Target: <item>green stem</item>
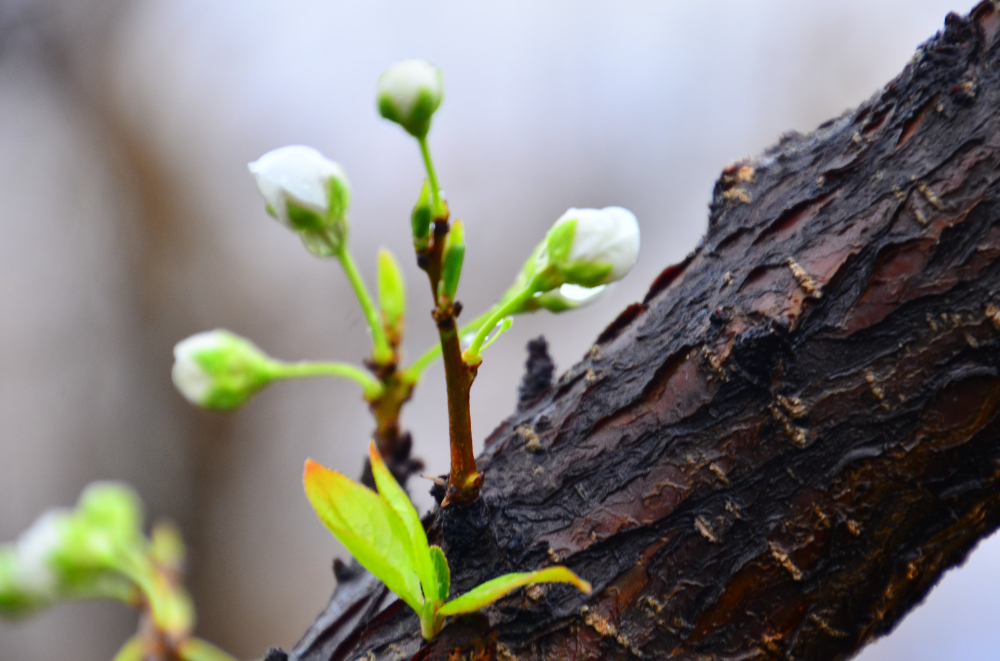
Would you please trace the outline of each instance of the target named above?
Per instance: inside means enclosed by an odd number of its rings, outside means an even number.
[[[421,378],[423,371],[437,359],[442,355],[442,349],[440,341],[430,348],[419,358],[404,370],[403,377],[408,383],[416,383]],[[459,329],[459,339],[471,332],[478,331],[495,310],[497,306],[494,306]]]
[[[183,661],[237,661],[234,657],[225,652],[219,648],[201,639],[195,638],[190,638],[182,643],[179,647],[178,654]]]
[[[373,345],[373,358],[376,363],[382,365],[390,363],[393,358],[393,352],[387,341],[376,307],[354,262],[345,245],[336,254],[348,278],[357,298],[371,330]]]
[[[465,361],[471,365],[477,365],[481,362],[480,351],[482,345],[486,338],[492,330],[503,318],[519,308],[535,294],[536,288],[533,282],[527,285],[523,290],[497,307],[489,317],[480,327],[469,348],[462,354]]]
[[[430,186],[431,192],[432,207],[435,218],[440,217],[443,211],[440,198],[440,190],[436,174],[430,152],[426,136],[418,138],[418,139]]]
[[[379,396],[383,390],[381,382],[364,369],[346,363],[332,362],[303,362],[291,363],[275,361],[272,367],[272,374],[275,379],[290,379],[329,376],[341,377],[353,380],[363,387],[366,398],[373,399]]]
[[[145,658],[145,649],[141,637],[137,635],[129,639],[118,651],[112,661],[143,661]]]

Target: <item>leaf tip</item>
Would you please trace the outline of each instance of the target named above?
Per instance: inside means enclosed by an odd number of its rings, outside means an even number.
[[[305,462],[303,476],[303,485],[308,493],[310,489],[310,485],[315,484],[319,477],[322,473],[328,471],[325,467],[311,459],[307,459]]]
[[[368,448],[369,458],[373,468],[380,465],[384,465],[384,461],[373,439],[371,440]]]

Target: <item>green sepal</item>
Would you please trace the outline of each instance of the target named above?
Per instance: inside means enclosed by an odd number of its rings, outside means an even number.
[[[575,236],[577,222],[576,219],[573,219],[558,223],[550,230],[546,239],[546,249],[549,263],[561,266],[568,260],[572,247]]]
[[[203,351],[195,355],[193,359],[214,379],[213,386],[206,392],[205,399],[199,404],[204,408],[229,411],[241,407],[249,398],[268,385],[273,379],[273,372],[270,358],[248,340],[227,331],[219,331],[226,334],[227,345],[224,350]]]
[[[429,246],[430,226],[434,215],[432,207],[429,182],[425,179],[417,202],[411,213],[411,226],[415,249],[419,252],[425,251]]]
[[[350,189],[346,180],[336,176],[329,177],[328,190],[328,203],[327,222],[331,225],[336,225],[346,217],[346,213],[350,202]]]
[[[420,90],[406,116],[399,113],[390,95],[385,95],[379,98],[378,103],[379,111],[382,117],[399,124],[409,133],[418,139],[426,136],[429,131],[432,117],[440,103],[440,99],[435,97],[427,90]]]
[[[581,261],[577,262],[571,262],[562,266],[561,271],[564,277],[566,283],[573,284],[585,287],[594,287],[603,284],[612,270],[614,265],[609,262],[588,262]]]
[[[460,220],[453,224],[447,236],[442,261],[441,277],[438,288],[438,298],[441,303],[449,303],[454,301],[461,274],[465,253],[464,226]]]
[[[402,326],[405,314],[405,282],[400,267],[390,251],[382,247],[378,255],[378,279],[379,301],[382,314],[383,325],[390,342],[398,343],[402,334]]]
[[[535,296],[522,307],[523,311],[533,311],[542,308],[554,313],[559,313],[576,309],[593,301],[605,288],[605,285],[589,288],[590,292],[588,297],[579,299],[567,297],[563,292],[565,286]]]
[[[326,218],[312,209],[299,204],[292,200],[286,200],[285,204],[289,221],[294,229],[300,231],[316,231],[326,228],[329,224]]]

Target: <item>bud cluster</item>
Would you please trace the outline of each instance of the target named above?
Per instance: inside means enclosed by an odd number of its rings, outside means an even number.
[[[162,631],[178,638],[188,635],[193,624],[193,611],[186,593],[175,581],[183,566],[184,548],[176,529],[167,523],[156,526],[150,541],[142,533],[142,506],[134,491],[120,483],[98,482],[90,485],[82,493],[75,509],[55,509],[44,514],[13,544],[0,546],[0,615],[16,616],[49,606],[61,600],[110,599],[133,603],[144,600],[149,604],[153,618]]]

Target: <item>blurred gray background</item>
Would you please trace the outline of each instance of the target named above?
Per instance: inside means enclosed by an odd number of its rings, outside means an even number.
[[[409,353],[415,357],[434,340],[425,285],[408,252],[407,217],[423,176],[416,146],[402,131],[376,117],[372,91],[379,72],[399,58],[424,57],[444,69],[447,91],[430,139],[454,214],[466,221],[469,246],[460,296],[471,314],[493,302],[552,221],[570,206],[625,205],[639,216],[643,254],[633,273],[595,305],[570,317],[523,317],[488,353],[473,392],[474,431],[480,440],[513,409],[527,338],[546,333],[559,369],[571,366],[619,309],[642,296],[652,277],[691,250],[704,229],[713,180],[728,162],[760,151],[788,130],[806,131],[864,100],[902,69],[916,46],[941,27],[947,10],[968,12],[973,0],[727,1],[369,2],[220,0],[3,0],[0,11],[0,540],[11,540],[47,507],[72,504],[84,484],[99,478],[126,479],[139,489],[152,516],[179,520],[191,547],[191,583],[200,614],[199,632],[242,658],[258,658],[269,645],[291,646],[324,604],[334,584],[329,558],[343,552],[316,519],[300,489],[301,467],[306,456],[357,475],[371,422],[353,383],[311,381],[274,386],[237,414],[224,416],[192,410],[171,388],[172,344],[197,331],[222,326],[249,337],[278,357],[357,360],[366,350],[365,324],[336,265],[312,258],[292,234],[267,217],[245,164],[270,149],[294,142],[313,145],[345,166],[354,186],[352,249],[370,283],[380,244],[400,255],[410,284]],[[890,636],[861,654],[865,661],[994,658],[1000,656],[1000,543],[990,539]],[[0,624],[0,660],[107,660],[135,626],[134,616],[117,603],[62,606],[28,622]],[[447,472],[447,427],[442,373],[434,367],[402,418],[432,474]],[[418,482],[419,503],[431,502]]]

